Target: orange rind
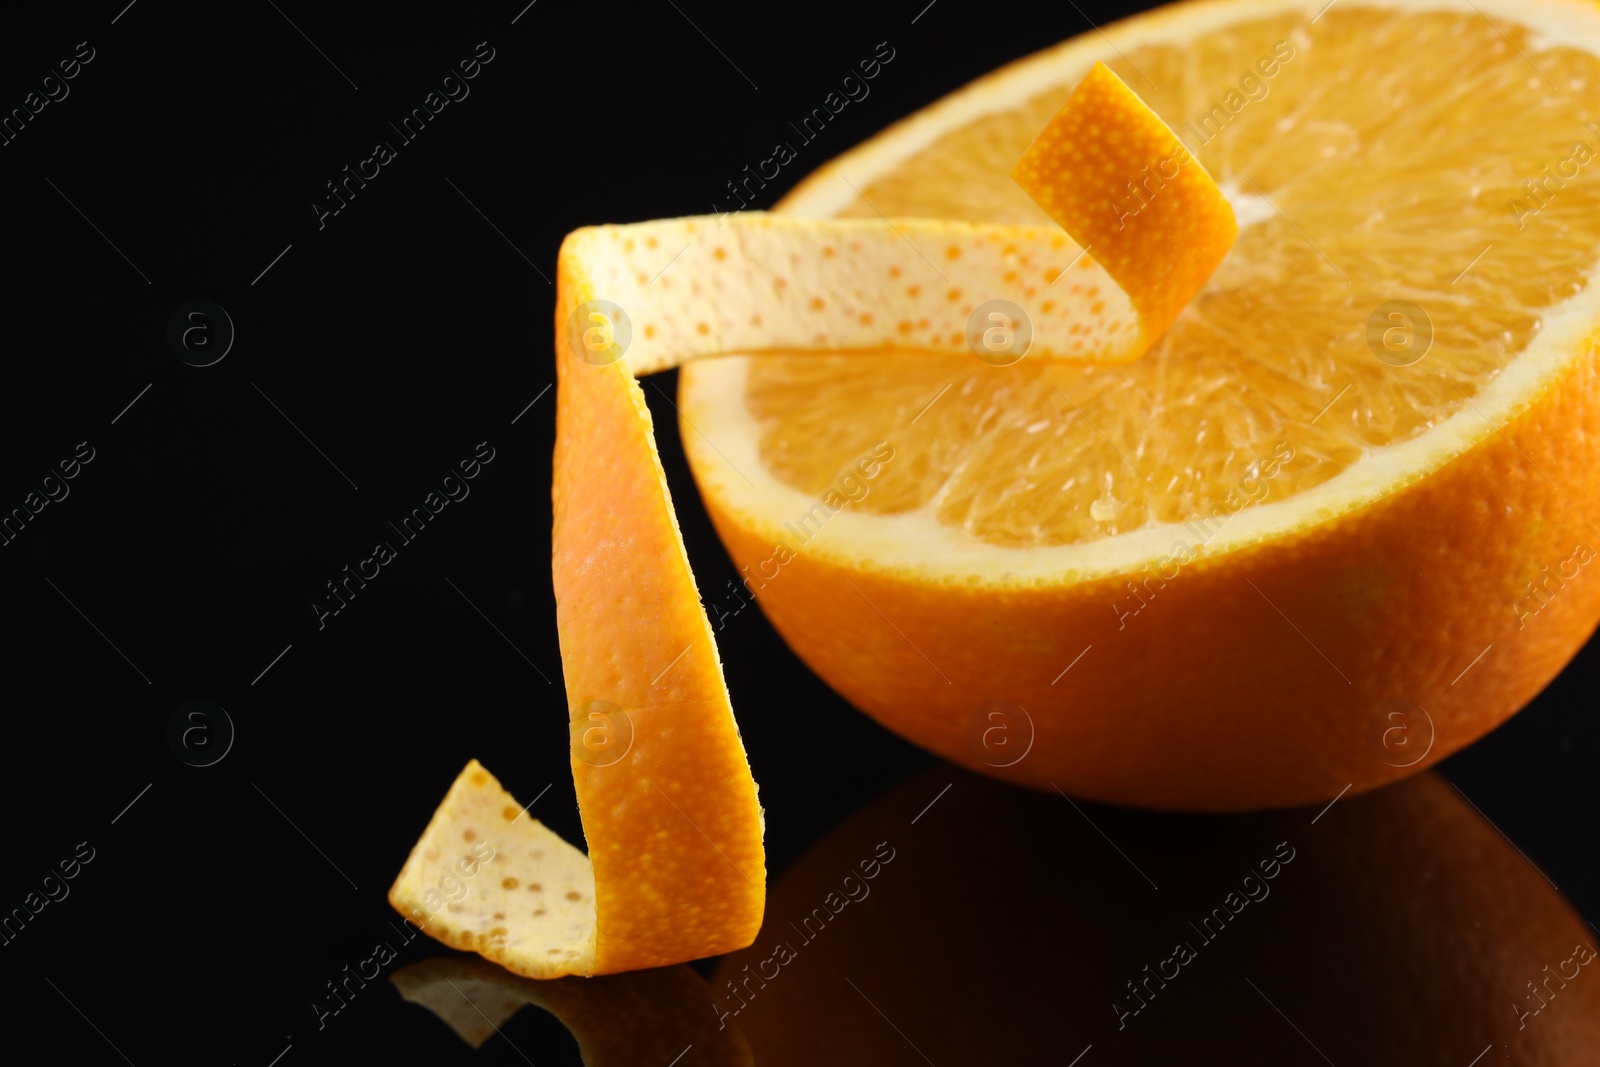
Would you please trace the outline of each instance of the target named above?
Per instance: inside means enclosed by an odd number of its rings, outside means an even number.
[[[559,253],[556,314],[557,436],[554,460],[553,577],[566,692],[572,715],[572,769],[589,852],[587,859],[526,815],[479,765],[469,763],[414,850],[389,898],[402,913],[414,913],[471,840],[500,842],[483,887],[428,913],[428,933],[529,976],[594,975],[672,964],[748,946],[762,922],[765,888],[762,814],[708,622],[688,561],[637,376],[705,357],[743,352],[877,353],[894,349],[926,353],[969,352],[1001,365],[1027,356],[1085,362],[1129,360],[1158,338],[1156,323],[1204,282],[1232,235],[1233,220],[1214,185],[1196,165],[1173,190],[1162,224],[1195,213],[1196,259],[1176,274],[1123,271],[1123,293],[1101,265],[1056,229],[922,220],[795,220],[755,213],[588,228],[570,234]],[[1117,153],[1056,157],[1030,181],[1083,187],[1088,199],[1110,194],[1109,158],[1130,166],[1161,145],[1158,120],[1131,93],[1111,94],[1102,79],[1051,124],[1071,132],[1088,109],[1106,107],[1102,127]],[[505,899],[495,884],[557,881],[556,871],[575,907],[540,911],[515,890]]]

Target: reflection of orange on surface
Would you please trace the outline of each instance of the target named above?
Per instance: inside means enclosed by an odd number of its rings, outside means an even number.
[[[1322,1063],[1309,1042],[1334,1064],[1463,1067],[1492,1045],[1481,1061],[1585,1067],[1600,1060],[1600,971],[1574,947],[1596,948],[1596,938],[1568,902],[1441,778],[1431,773],[1332,805],[1218,818],[1082,806],[945,768],[915,776],[837,826],[774,881],[766,923],[752,946],[719,962],[711,984],[716,1001],[747,1037],[759,1062],[897,1067],[932,1063],[1068,1064],[1092,1044],[1086,1063]],[[840,889],[842,876],[885,840],[896,860],[807,939],[794,928]],[[779,970],[764,964],[782,944],[795,950]]]

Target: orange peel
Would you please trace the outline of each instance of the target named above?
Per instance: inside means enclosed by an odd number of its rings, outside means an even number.
[[[688,562],[638,376],[708,356],[770,352],[968,351],[1001,363],[1025,357],[1122,363],[1143,353],[1212,272],[1237,230],[1219,189],[1195,162],[1170,186],[1149,218],[1112,232],[1081,205],[1108,199],[1176,140],[1158,117],[1101,67],[1041,135],[1019,172],[1032,191],[1054,188],[1059,220],[1079,245],[1054,228],[978,225],[940,220],[799,220],[757,213],[585,228],[568,235],[559,254],[556,316],[557,436],[554,463],[553,577],[566,692],[573,713],[572,770],[590,856],[559,853],[548,830],[526,815],[496,828],[511,844],[493,862],[497,877],[525,881],[517,872],[560,855],[563,877],[592,876],[593,922],[581,931],[569,913],[504,912],[493,892],[471,893],[439,910],[426,908],[428,890],[458,857],[469,830],[479,837],[516,803],[474,762],[462,773],[408,860],[389,898],[403,914],[426,910],[428,933],[532,977],[602,974],[681,962],[746,947],[760,928],[766,892],[762,814],[708,621]],[[1138,266],[1160,250],[1161,264]]]
[[[1097,63],[1012,170],[1012,177],[1053,219],[1094,253],[1095,259],[1132,300],[1140,318],[1140,342],[1134,355],[1142,354],[1163,334],[1218,266],[1239,233],[1233,211],[1216,184],[1172,130],[1104,63]]]

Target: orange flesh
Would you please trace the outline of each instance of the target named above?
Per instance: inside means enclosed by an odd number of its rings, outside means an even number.
[[[857,508],[885,514],[924,508],[986,543],[1020,546],[1076,543],[1209,514],[1246,480],[1253,487],[1279,441],[1293,440],[1296,457],[1271,476],[1263,499],[1278,499],[1323,483],[1373,448],[1413,437],[1465,405],[1535,336],[1542,311],[1581,288],[1600,234],[1599,157],[1537,203],[1523,183],[1560,170],[1579,141],[1600,152],[1600,136],[1586,127],[1585,87],[1600,81],[1600,59],[1467,12],[1393,13],[1340,4],[1327,10],[1309,34],[1299,13],[1241,24],[1181,44],[1133,48],[1109,64],[1184,140],[1233,201],[1243,227],[1234,250],[1155,348],[1129,367],[1101,368],[1029,361],[997,370],[961,356],[767,358],[748,362],[747,405],[762,422],[761,455],[775,477],[811,495],[823,491],[847,463],[893,432],[898,455]],[[1037,225],[1045,213],[1002,174],[1062,101],[1058,88],[936,140],[874,183],[842,215],[865,218],[898,213]],[[1427,358],[1404,368],[1381,362],[1366,345],[1367,320],[1377,306],[1397,298],[1426,308],[1436,332]],[[906,424],[947,384],[952,387],[908,434]]]

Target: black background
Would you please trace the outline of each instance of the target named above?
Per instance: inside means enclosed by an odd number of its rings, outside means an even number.
[[[764,194],[767,207],[807,169],[986,71],[1138,8],[1131,4],[938,3],[757,5],[678,0],[604,6],[560,0],[334,11],[288,2],[187,9],[153,0],[115,1],[8,17],[0,45],[0,108],[17,106],[39,77],[86,39],[96,56],[0,156],[8,349],[0,401],[0,506],[9,511],[81,440],[96,457],[0,556],[7,719],[0,798],[8,829],[0,905],[7,912],[83,840],[96,858],[0,955],[14,1035],[36,1027],[75,1062],[268,1064],[402,1054],[443,1062],[576,1062],[573,1041],[541,1012],[525,1011],[477,1054],[379,980],[319,1032],[308,1002],[342,967],[367,955],[391,915],[383,892],[465,759],[478,755],[523,799],[549,787],[532,812],[570,840],[582,841],[567,760],[549,559],[554,250],[577,225],[707,213],[725,184],[884,40],[897,59]],[[742,612],[718,638],[765,810],[773,877],[865,800],[935,761],[855,712],[800,664],[757,612]],[[1594,850],[1594,641],[1531,708],[1441,768],[1591,918],[1600,918],[1600,862]],[[308,603],[482,440],[496,457],[414,544],[320,630]],[[482,40],[495,51],[470,88],[320,230],[309,203],[377,140]],[[646,389],[700,588],[720,589],[735,573],[709,525],[680,454],[675,411]],[[224,306],[238,333],[227,358],[205,369],[180,363],[165,340],[169,315],[194,298]],[[225,759],[210,768],[184,766],[167,746],[168,716],[194,698],[223,705],[238,733]],[[445,950],[419,938],[402,962]]]

